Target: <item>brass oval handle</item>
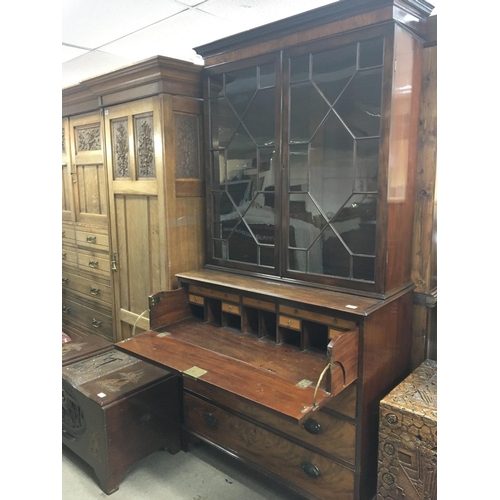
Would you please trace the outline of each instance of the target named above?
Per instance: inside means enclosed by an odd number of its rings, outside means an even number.
[[[203,418],[205,422],[205,423],[211,427],[215,427],[217,423],[217,419],[213,414],[209,413],[203,413]]]
[[[94,296],[98,296],[96,295],[100,294],[100,289],[96,288],[92,286],[90,286],[90,294]]]
[[[309,462],[304,462],[300,465],[305,474],[314,479],[318,478],[321,474],[320,470],[313,464]]]
[[[99,262],[94,260],[90,260],[88,266],[89,264],[89,267],[93,268],[97,268],[99,263]]]
[[[232,305],[229,305],[229,310],[232,310]]]
[[[86,242],[96,244],[96,237],[94,236],[95,237],[89,236],[86,237]]]
[[[318,434],[322,432],[322,428],[320,423],[319,423],[315,420],[311,418],[309,418],[303,425],[306,431],[312,434]]]
[[[62,312],[65,314],[69,314],[71,312],[71,308],[68,306],[62,306]]]
[[[95,328],[100,328],[102,325],[102,321],[97,320],[94,318],[92,318],[92,326]]]
[[[287,323],[288,326],[292,325],[291,324],[291,320],[288,320]]]

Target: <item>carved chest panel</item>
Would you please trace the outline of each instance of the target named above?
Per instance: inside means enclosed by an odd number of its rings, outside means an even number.
[[[380,404],[378,483],[377,500],[397,498],[407,500],[436,500],[437,494],[437,362],[427,359],[409,376],[383,399]]]

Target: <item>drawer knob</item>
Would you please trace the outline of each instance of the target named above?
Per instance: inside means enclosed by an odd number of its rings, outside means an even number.
[[[99,261],[91,260],[90,259],[88,266],[89,264],[89,267],[93,268],[97,268],[99,263],[97,262]]]
[[[96,238],[95,236],[91,237],[93,236],[87,236],[86,238],[86,242],[96,244]]]
[[[62,253],[62,259],[66,259],[67,255],[66,253]]]
[[[62,284],[66,284],[70,281],[69,280],[68,278],[62,278]]]
[[[288,326],[292,325],[291,324],[291,320],[288,320],[287,323]]]
[[[96,288],[92,286],[90,286],[90,294],[94,296],[98,296],[96,295],[100,294],[100,289],[98,288]]]
[[[306,431],[312,434],[318,434],[322,432],[322,428],[320,424],[318,422],[311,418],[309,418],[303,425]]]
[[[213,414],[209,413],[204,413],[203,416],[205,423],[211,427],[215,427],[216,423],[217,425],[217,420],[215,416]]]
[[[94,318],[92,318],[92,326],[95,328],[100,328],[102,325],[102,321],[97,320]]]
[[[69,314],[71,312],[71,308],[68,306],[62,306],[62,312],[65,314]]]
[[[318,478],[321,474],[320,470],[313,464],[309,462],[304,462],[300,465],[305,474],[311,478],[315,479]]]

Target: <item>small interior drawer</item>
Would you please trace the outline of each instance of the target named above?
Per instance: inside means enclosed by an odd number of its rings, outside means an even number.
[[[279,321],[278,322],[279,326],[287,328],[294,330],[300,331],[302,326],[302,323],[300,319],[282,315],[280,313],[279,317]]]
[[[302,309],[284,305],[279,305],[279,312],[291,316],[297,316],[303,319],[343,329],[351,329],[356,327],[356,321],[348,320],[325,314],[318,313]]]
[[[234,314],[240,316],[241,312],[240,306],[241,305],[232,303],[226,302],[222,302],[221,307],[222,311],[227,313]]]
[[[189,302],[195,304],[203,306],[204,304],[204,297],[198,295],[190,294],[189,295]]]

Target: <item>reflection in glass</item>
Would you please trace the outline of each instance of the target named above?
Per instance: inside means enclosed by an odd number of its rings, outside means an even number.
[[[213,257],[225,261],[241,262],[261,266],[274,267],[276,238],[275,233],[275,167],[274,163],[275,149],[275,112],[276,72],[274,63],[230,72],[214,77],[215,83],[209,85],[209,100],[211,107],[211,117],[212,173],[211,177],[213,226]]]
[[[374,281],[380,128],[380,114],[382,83],[383,38],[364,43],[348,45],[332,51],[304,54],[290,59],[290,122],[288,144],[289,156],[288,195],[288,269],[300,272],[321,274],[359,280]]]

